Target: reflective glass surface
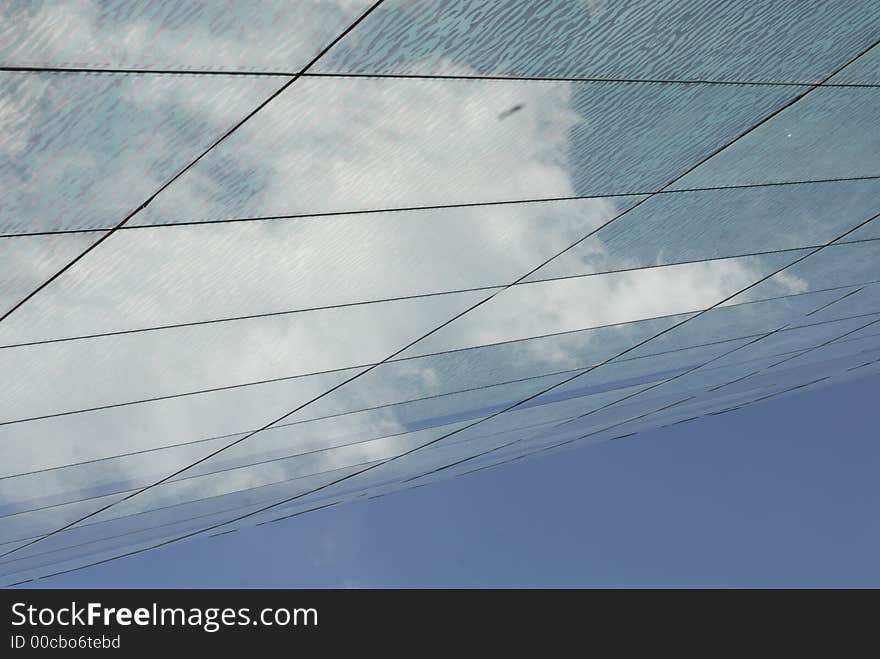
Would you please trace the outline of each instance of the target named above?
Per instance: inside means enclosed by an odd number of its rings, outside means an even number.
[[[0,9],[0,582],[17,583],[173,543],[267,523],[292,523],[302,514],[544,454],[628,437],[880,372],[880,158],[876,32],[880,6],[861,2],[571,2],[386,0],[348,32],[371,3],[358,1],[251,2],[12,2]]]

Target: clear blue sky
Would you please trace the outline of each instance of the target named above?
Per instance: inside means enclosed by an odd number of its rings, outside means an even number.
[[[191,541],[37,583],[48,587],[220,587],[667,586],[880,586],[880,449],[876,412],[880,394],[880,377],[874,377],[791,396],[722,415],[610,443],[537,458],[370,501],[361,502],[215,538]]]

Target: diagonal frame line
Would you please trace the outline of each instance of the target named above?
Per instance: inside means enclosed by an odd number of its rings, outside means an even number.
[[[489,301],[519,282],[525,279],[551,261],[570,250],[609,224],[624,216],[654,196],[653,194],[646,197],[553,256],[549,258],[507,286],[469,307],[403,347],[380,362],[364,370],[345,380],[280,417],[266,424],[261,428],[219,449],[159,480],[126,497],[98,509],[80,518],[76,519],[33,541],[1,554],[1,558],[25,548],[54,535],[117,504],[125,501],[166,481],[222,452],[227,449],[244,441],[302,409],[313,402],[328,395],[353,380],[373,370],[423,339],[435,333],[471,311]],[[827,75],[823,80],[794,96],[787,102],[741,132],[735,137],[703,158],[686,170],[673,178],[670,182],[660,188],[661,190],[669,187],[712,158],[801,100],[811,92],[868,52],[875,46],[880,43],[880,38]],[[340,479],[337,483],[383,465],[445,438],[441,437],[427,444],[416,448]],[[379,0],[351,26],[306,67],[306,70],[315,62],[331,47],[350,31],[383,1]],[[819,251],[874,219],[875,215],[831,241],[795,261],[796,263]],[[626,350],[615,357],[621,356],[652,339],[673,329],[706,312],[707,310],[696,314],[652,337]],[[540,393],[521,401],[508,408],[477,422],[479,423],[493,417],[536,397]],[[250,516],[288,502],[283,501],[246,515]],[[772,273],[735,294],[737,295],[776,273]],[[329,483],[311,491],[320,491],[336,483]],[[170,542],[181,540],[194,534],[189,534],[175,539]],[[734,296],[729,296],[715,305],[719,305]],[[586,372],[592,371],[608,361],[599,364]],[[547,391],[566,382],[563,382],[548,388]],[[458,432],[473,426],[466,426],[454,432]],[[222,524],[224,525],[239,520],[231,520]],[[200,531],[211,530],[217,526]],[[292,79],[287,85],[292,84]],[[573,377],[579,377],[582,373]],[[269,101],[264,102],[262,107]]]

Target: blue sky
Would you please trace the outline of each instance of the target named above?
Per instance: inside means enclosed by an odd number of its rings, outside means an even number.
[[[46,587],[205,587],[689,586],[880,586],[880,526],[876,521],[880,490],[877,474],[880,456],[873,410],[880,392],[880,377],[876,376],[783,398],[724,414],[618,441],[537,458],[370,501],[360,502],[212,539],[184,543],[39,582]]]

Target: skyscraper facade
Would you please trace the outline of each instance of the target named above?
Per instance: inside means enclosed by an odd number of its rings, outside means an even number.
[[[17,584],[185,540],[290,518],[362,497],[374,497],[539,454],[607,441],[880,372],[880,3],[865,1],[501,0],[323,0],[195,3],[193,1],[4,3],[0,14],[0,584]]]

